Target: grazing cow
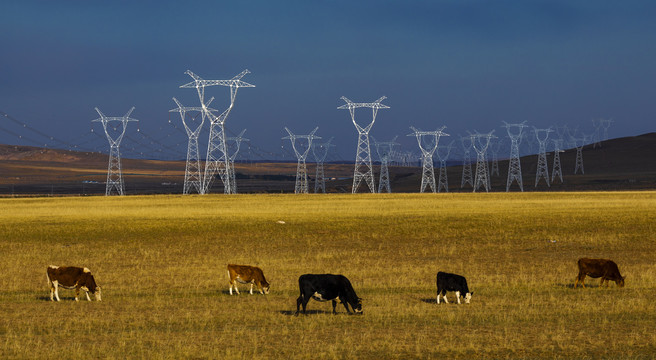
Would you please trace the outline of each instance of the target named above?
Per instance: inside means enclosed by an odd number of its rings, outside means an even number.
[[[606,286],[608,286],[608,280],[613,280],[620,287],[624,287],[624,277],[621,276],[617,265],[614,261],[607,259],[598,259],[582,258],[578,260],[578,266],[579,272],[575,283],[574,288],[578,287],[579,281],[584,289],[585,287],[584,281],[586,276],[589,276],[593,278],[601,278],[600,287],[606,282]]]
[[[299,277],[299,281],[300,295],[297,299],[297,310],[295,314],[296,316],[299,312],[301,304],[304,312],[302,313],[306,314],[306,306],[311,297],[318,301],[327,301],[332,300],[333,314],[336,314],[336,309],[337,299],[341,302],[349,313],[351,312],[348,307],[349,303],[355,313],[362,313],[361,299],[356,294],[349,280],[344,275],[322,274],[304,274]]]
[[[457,301],[459,305],[461,294],[464,294],[465,303],[469,304],[473,293],[470,293],[468,287],[465,277],[454,274],[442,272],[438,272],[436,277],[437,291],[437,303],[440,304],[440,296],[441,294],[446,304],[448,301],[446,295],[446,291],[455,291]]]
[[[230,280],[230,295],[232,295],[233,286],[239,296],[239,292],[237,286],[237,282],[244,284],[250,283],[250,294],[253,295],[253,288],[254,284],[257,285],[258,289],[261,294],[268,294],[269,292],[270,285],[266,280],[261,269],[257,267],[245,265],[240,265],[228,264],[227,267]]]
[[[90,301],[89,292],[95,295],[96,301],[101,301],[101,289],[97,285],[93,276],[88,268],[56,266],[50,265],[47,269],[47,277],[50,288],[50,300],[54,301],[53,295],[59,302],[58,289],[60,287],[71,290],[71,289],[75,289],[75,301],[78,301],[79,293],[80,289],[84,290],[88,301]]]

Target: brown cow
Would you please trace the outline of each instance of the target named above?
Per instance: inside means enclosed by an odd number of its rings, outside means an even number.
[[[239,296],[239,292],[237,286],[237,282],[244,284],[250,283],[250,294],[253,295],[253,285],[256,284],[261,294],[268,294],[269,292],[270,285],[266,280],[261,269],[257,267],[245,265],[240,265],[228,264],[227,267],[230,279],[230,295],[232,295],[233,286]]]
[[[77,267],[67,267],[50,265],[47,269],[47,276],[50,289],[50,300],[54,301],[53,294],[59,302],[58,289],[60,287],[67,289],[75,289],[75,301],[78,301],[79,291],[80,289],[84,290],[88,301],[91,301],[88,293],[90,292],[95,295],[96,301],[101,301],[101,289],[96,283],[94,278],[89,269]]]
[[[619,287],[624,287],[624,277],[621,276],[617,265],[614,261],[607,259],[598,259],[582,258],[578,260],[578,267],[579,271],[574,288],[578,287],[579,281],[584,289],[585,287],[584,281],[586,276],[589,276],[593,278],[601,278],[600,287],[606,282],[606,286],[608,286],[608,280],[614,280]]]

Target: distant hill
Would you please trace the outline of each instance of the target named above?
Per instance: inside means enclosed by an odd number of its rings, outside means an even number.
[[[567,149],[561,155],[564,183],[557,182],[548,188],[542,179],[535,188],[535,174],[537,166],[537,155],[523,156],[521,160],[524,187],[525,191],[621,190],[640,189],[656,189],[656,132],[642,135],[612,139],[602,142],[600,147],[586,146],[583,151],[585,175],[573,174],[576,156],[576,149]],[[108,156],[104,154],[24,146],[0,145],[0,196],[15,194],[100,194],[104,193]],[[185,161],[170,161],[123,159],[122,164],[125,185],[127,194],[170,193],[181,193],[185,169]],[[236,165],[238,176],[237,184],[239,192],[291,192],[294,188],[295,163],[283,163],[261,162]],[[391,186],[393,192],[418,192],[421,180],[421,167],[391,167],[390,172]],[[334,179],[327,182],[328,192],[351,192],[353,164],[325,164],[325,176]],[[462,166],[450,166],[448,170],[449,192],[472,191],[471,186],[461,187]],[[508,160],[499,160],[500,175],[491,177],[492,191],[505,191],[506,185]],[[223,193],[221,182],[216,180],[212,193]],[[308,164],[308,175],[313,180],[315,169],[314,164]],[[550,175],[552,170],[553,155],[548,156]],[[513,184],[510,191],[519,191],[517,185]],[[471,168],[475,175],[475,161]],[[437,180],[438,171],[436,167],[435,174]],[[360,191],[367,190],[361,186]]]

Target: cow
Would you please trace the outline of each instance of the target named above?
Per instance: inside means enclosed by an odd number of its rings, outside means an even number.
[[[227,268],[229,276],[230,292],[231,296],[233,293],[233,286],[238,296],[239,292],[237,286],[237,282],[244,284],[250,283],[250,294],[253,295],[253,288],[254,284],[257,285],[259,292],[264,295],[269,293],[270,285],[266,280],[262,271],[259,267],[244,265],[227,264]]]
[[[343,304],[349,314],[351,312],[348,306],[349,304],[356,314],[362,314],[361,298],[358,297],[349,280],[344,275],[322,274],[304,274],[299,277],[298,281],[299,283],[300,295],[297,299],[297,310],[295,315],[299,314],[301,304],[303,309],[303,314],[306,314],[306,305],[311,298],[321,302],[332,300],[332,312],[336,315],[336,305],[338,300]]]
[[[440,295],[442,295],[445,303],[449,303],[446,296],[446,291],[455,291],[457,302],[460,305],[460,297],[464,294],[465,303],[469,304],[473,293],[470,293],[465,276],[442,272],[438,272],[436,277],[437,291],[437,303],[440,304]]]
[[[574,287],[576,288],[580,282],[582,287],[585,288],[584,280],[587,275],[593,278],[601,278],[600,287],[606,282],[606,286],[608,286],[608,280],[614,281],[619,287],[623,287],[625,278],[621,276],[617,265],[614,261],[607,259],[602,259],[580,258],[578,261],[578,266],[579,272]]]
[[[94,277],[88,268],[59,266],[49,265],[47,268],[47,277],[50,290],[50,300],[53,301],[55,297],[57,301],[61,301],[58,295],[58,288],[61,287],[65,289],[75,289],[75,301],[80,301],[78,300],[80,289],[84,290],[88,301],[90,301],[89,292],[95,295],[96,301],[101,301],[101,289],[96,283]]]

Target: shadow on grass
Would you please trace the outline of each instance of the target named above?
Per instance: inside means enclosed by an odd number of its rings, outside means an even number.
[[[332,314],[332,312],[330,311],[316,310],[307,310],[305,314],[306,315],[326,314]],[[278,312],[283,315],[290,316],[294,316],[297,312],[294,310],[282,310]],[[299,312],[299,315],[304,315],[303,312]]]
[[[575,289],[574,286],[574,284],[572,283],[564,284],[560,283],[555,285],[571,289]],[[596,284],[587,284],[586,283],[585,288],[599,288],[600,286]],[[580,289],[578,288],[584,289],[580,284],[576,289]]]
[[[430,304],[437,304],[436,298],[424,298],[419,300],[423,301],[422,302]]]

